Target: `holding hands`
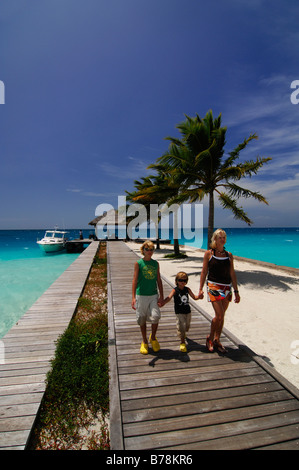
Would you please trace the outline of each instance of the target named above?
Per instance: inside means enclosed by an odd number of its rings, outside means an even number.
[[[204,294],[203,289],[202,291],[200,288],[199,293],[196,300],[201,299],[205,298],[204,297]]]

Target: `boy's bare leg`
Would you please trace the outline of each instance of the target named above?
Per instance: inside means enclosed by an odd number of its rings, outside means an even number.
[[[142,325],[141,324],[140,328],[143,340],[143,341],[146,345],[148,342],[146,334],[146,324]]]
[[[158,327],[158,323],[156,324],[152,324],[152,331],[151,338],[152,340],[156,340],[156,334]]]

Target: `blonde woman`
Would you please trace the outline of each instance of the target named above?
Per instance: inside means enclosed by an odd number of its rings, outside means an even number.
[[[163,290],[158,261],[151,259],[154,252],[154,245],[151,241],[147,240],[142,245],[140,249],[143,257],[136,262],[134,268],[134,273],[132,285],[132,307],[136,312],[136,320],[140,327],[142,336],[142,341],[140,349],[140,354],[148,354],[147,326],[147,322],[151,322],[151,333],[149,340],[154,352],[158,352],[160,348],[156,335],[159,321],[161,315],[159,307],[163,301]],[[159,300],[158,297],[158,289],[159,291]]]
[[[199,295],[203,295],[203,287],[207,277],[208,300],[212,302],[215,315],[211,323],[210,335],[206,338],[206,347],[211,353],[216,349],[223,354],[227,351],[220,342],[220,337],[224,323],[224,316],[232,297],[231,286],[234,290],[235,302],[239,303],[240,299],[234,267],[232,254],[226,251],[224,246],[226,242],[226,232],[221,229],[217,229],[214,233],[211,240],[211,249],[206,251],[203,262],[203,266],[200,279]]]

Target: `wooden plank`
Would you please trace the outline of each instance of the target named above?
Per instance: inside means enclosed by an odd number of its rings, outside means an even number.
[[[299,391],[227,330],[223,331],[223,342],[229,351],[226,356],[206,353],[205,338],[209,331],[211,318],[197,303],[191,301],[192,315],[191,328],[188,337],[188,351],[185,355],[178,351],[179,342],[176,333],[174,312],[170,303],[163,309],[157,335],[161,348],[157,354],[150,349],[147,356],[140,355],[139,350],[141,339],[140,331],[135,319],[135,314],[131,307],[131,288],[134,264],[138,258],[123,242],[108,242],[109,277],[111,297],[109,314],[113,317],[109,323],[114,325],[111,340],[113,352],[109,365],[114,375],[113,403],[117,402],[117,424],[110,438],[113,449],[135,450],[156,449],[192,450],[199,449],[243,449],[264,447],[297,448],[299,440]],[[171,284],[162,275],[165,294],[170,290]]]
[[[240,450],[249,449],[272,450],[299,450],[298,427],[297,423],[291,425],[283,426],[262,430],[258,430],[252,433],[246,433],[239,435],[237,439],[233,439],[230,437],[218,438],[215,440],[196,442],[191,443],[187,446],[190,451],[195,450]],[[172,446],[162,448],[165,450],[185,450],[185,445],[179,445],[174,447]]]
[[[4,364],[0,364],[0,449],[25,449],[39,409],[46,387],[46,375],[50,368],[50,360],[54,357],[56,346],[55,342],[67,327],[74,314],[78,299],[82,292],[98,247],[98,242],[92,242],[89,246],[49,288],[1,340],[4,345]]]
[[[189,449],[191,443],[197,443],[196,449],[206,449],[208,445],[201,443],[204,441],[215,441],[209,443],[210,448],[218,449],[218,439],[226,437],[230,437],[230,446],[236,446],[240,436],[245,433],[253,433],[259,430],[269,430],[286,425],[294,424],[298,425],[298,411],[292,411],[287,413],[274,414],[270,416],[266,416],[254,418],[248,420],[242,419],[238,421],[222,423],[213,423],[213,425],[207,426],[186,427],[185,429],[163,432],[158,432],[148,435],[144,435],[125,438],[125,446],[126,450],[140,450],[157,449],[171,446],[185,444],[185,449]],[[248,447],[246,443],[245,449],[251,448],[252,444]],[[257,440],[253,445],[259,445]]]
[[[181,430],[187,428],[195,428],[222,424],[229,422],[239,421],[240,413],[246,415],[246,419],[250,419],[258,417],[272,416],[275,411],[275,414],[298,410],[298,407],[295,405],[293,400],[289,400],[289,401],[276,404],[271,403],[267,403],[260,405],[247,407],[243,407],[239,409],[218,410],[218,411],[208,413],[204,412],[195,414],[193,416],[189,415],[157,420],[142,421],[137,423],[129,423],[124,425],[126,437],[130,437],[142,435],[152,435],[159,427],[159,432],[172,432],[175,430]]]
[[[257,393],[265,393],[265,392],[281,390],[281,386],[275,382],[268,382],[270,383],[249,385],[246,387],[242,386],[217,389],[196,391],[192,393],[180,393],[172,395],[167,395],[167,400],[168,406],[173,405],[177,405],[181,403],[196,403],[218,399],[246,396],[252,392]],[[161,400],[161,396],[157,397],[153,397],[138,399],[123,400],[122,405],[123,412],[128,411],[142,409],[149,409],[157,407],[164,406]]]
[[[144,389],[129,390],[121,391],[122,406],[125,410],[127,405],[126,400],[131,401],[138,399],[145,400],[151,397],[160,397],[166,395],[168,396],[170,400],[173,395],[178,395],[182,394],[185,396],[201,391],[209,391],[214,390],[216,386],[220,393],[227,388],[234,387],[237,393],[239,392],[239,388],[243,386],[249,386],[253,383],[255,387],[258,387],[268,383],[272,383],[273,379],[267,374],[260,373],[260,374],[242,376],[237,373],[237,377],[231,377],[223,379],[216,379],[217,385],[213,380],[203,381],[198,381],[191,383],[176,384],[172,387],[166,386]]]
[[[145,409],[141,408],[136,410],[123,411],[123,422],[126,423],[168,418],[173,417],[177,417],[178,413],[178,405],[180,405],[180,416],[198,415],[200,413],[209,413],[225,409],[231,409],[251,407],[260,404],[269,403],[273,403],[277,404],[280,401],[292,400],[290,395],[287,391],[283,390],[270,393],[270,392],[249,395],[238,397],[238,396],[204,400],[206,401],[196,401],[189,403],[182,402],[171,405],[167,405],[168,401],[168,396],[165,401],[161,400],[161,405],[157,407],[152,406],[151,408]],[[294,406],[299,409],[298,404],[294,402]]]
[[[5,431],[0,433],[0,449],[5,450],[23,450],[25,446],[24,443],[26,443],[28,438],[28,432],[30,428],[30,424],[28,424],[28,426],[25,430],[17,431],[11,431],[5,432]]]

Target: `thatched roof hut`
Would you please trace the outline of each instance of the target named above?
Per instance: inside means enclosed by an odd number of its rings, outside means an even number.
[[[112,209],[111,209],[103,215],[97,217],[90,222],[89,221],[89,225],[96,226],[112,225],[116,226],[121,225],[127,225],[128,223],[125,216],[121,215],[119,217],[118,210]]]
[[[119,215],[118,211],[114,209],[111,209],[103,215],[99,216],[92,220],[89,224],[95,227],[96,234],[98,239],[106,239],[127,238],[126,229],[128,222],[125,215]]]

